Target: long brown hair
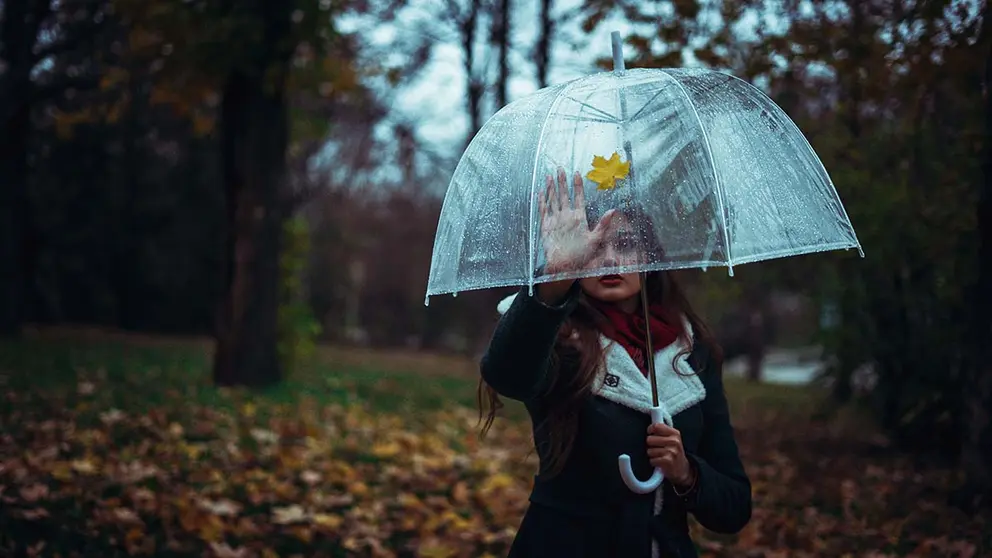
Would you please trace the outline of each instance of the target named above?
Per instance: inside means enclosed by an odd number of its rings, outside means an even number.
[[[548,446],[539,450],[547,461],[546,473],[554,475],[560,472],[573,448],[577,433],[579,409],[586,398],[591,394],[598,370],[604,363],[604,350],[600,342],[600,333],[611,327],[607,319],[590,305],[582,293],[577,307],[559,330],[554,346],[551,365],[548,373],[553,376],[542,400],[548,404],[548,417],[537,429],[547,429],[549,436]],[[710,366],[722,364],[722,351],[711,332],[692,308],[671,272],[658,271],[647,274],[647,291],[649,304],[660,304],[665,310],[664,319],[676,327],[685,346],[690,348],[689,333],[680,317],[685,316],[690,325],[695,343],[701,343],[708,349]],[[480,379],[477,394],[482,438],[487,434],[503,404],[495,390]],[[689,353],[688,348],[674,358],[679,358]]]

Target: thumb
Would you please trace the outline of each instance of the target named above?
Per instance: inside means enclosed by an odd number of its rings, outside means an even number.
[[[606,238],[609,233],[613,232],[618,213],[616,209],[611,209],[604,214],[600,219],[593,231],[593,236],[597,243],[602,243]]]

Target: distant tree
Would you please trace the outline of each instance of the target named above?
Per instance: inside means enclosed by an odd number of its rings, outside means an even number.
[[[979,270],[972,291],[970,330],[971,357],[968,370],[962,383],[967,429],[962,450],[962,462],[967,475],[966,485],[961,492],[961,503],[970,508],[992,505],[992,323],[987,310],[992,307],[992,10],[987,3],[983,15],[982,28],[975,49],[980,54],[984,49],[985,59],[983,92],[985,119],[982,153],[983,169],[977,215],[979,246],[978,258]]]
[[[509,102],[508,96],[510,75],[509,56],[511,48],[512,29],[511,25],[513,5],[512,0],[496,0],[492,20],[491,43],[497,50],[496,105],[497,111]]]
[[[5,262],[0,268],[0,336],[18,335],[26,312],[25,301],[30,295],[30,285],[36,265],[36,227],[28,207],[27,181],[30,170],[28,145],[31,132],[33,109],[40,104],[60,96],[71,90],[94,87],[99,79],[92,66],[65,58],[73,50],[98,40],[107,20],[109,2],[98,0],[82,3],[41,0],[5,0],[0,11],[0,261]]]
[[[234,2],[226,0],[201,0],[180,5],[121,0],[134,25],[151,36],[147,56],[154,58],[164,44],[172,45],[167,55],[157,54],[167,78],[161,85],[170,89],[179,103],[195,102],[204,95],[219,94],[220,105],[218,122],[226,209],[225,290],[217,318],[214,382],[220,385],[240,384],[260,386],[278,382],[282,376],[277,347],[277,317],[280,298],[279,269],[284,223],[301,200],[287,177],[287,158],[291,144],[290,101],[294,87],[314,87],[324,97],[345,95],[356,87],[355,70],[343,55],[341,36],[336,29],[337,16],[352,6],[344,2],[253,0]]]
[[[540,0],[540,8],[538,18],[538,37],[535,45],[534,56],[538,87],[543,88],[549,85],[549,76],[555,21],[553,17],[554,0]]]
[[[837,253],[818,256],[814,286],[824,301],[839,308],[839,326],[823,334],[836,399],[841,403],[852,398],[851,373],[866,364],[879,376],[867,401],[882,426],[902,448],[956,455],[969,442],[963,432],[983,429],[984,420],[969,418],[964,400],[984,397],[972,362],[974,285],[980,273],[978,221],[973,210],[980,192],[983,99],[980,94],[989,39],[975,5],[879,1],[785,4],[787,25],[781,36],[768,37],[765,46],[773,60],[788,61],[768,67],[769,90],[789,103],[790,109],[828,169],[868,255],[864,260]]]

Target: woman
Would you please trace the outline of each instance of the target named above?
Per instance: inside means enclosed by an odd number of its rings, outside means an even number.
[[[651,390],[647,375],[639,277],[636,273],[536,285],[534,297],[525,290],[500,303],[501,319],[481,363],[480,401],[486,395],[490,409],[483,433],[489,428],[501,403],[498,395],[522,401],[531,415],[540,466],[528,508],[510,552],[510,557],[631,558],[698,556],[688,533],[687,513],[691,513],[706,528],[719,533],[738,533],[751,518],[751,486],[740,459],[722,386],[720,349],[667,272],[655,272],[648,275],[647,288],[660,403],[672,424],[650,424]],[[591,231],[588,224],[581,176],[573,178],[574,201],[570,200],[564,171],[559,170],[557,182],[548,176],[547,191],[540,199],[541,229],[548,273],[633,262],[632,245],[646,245],[622,230],[634,217],[608,211]],[[626,453],[638,478],[647,478],[655,466],[661,468],[666,480],[654,494],[637,495],[622,483],[616,457]],[[641,238],[654,238],[649,230]]]

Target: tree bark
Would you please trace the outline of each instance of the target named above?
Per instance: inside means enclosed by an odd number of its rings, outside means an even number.
[[[282,374],[277,347],[277,320],[279,301],[279,259],[282,241],[282,226],[286,216],[284,188],[289,121],[285,91],[291,50],[286,47],[289,31],[290,7],[277,0],[253,2],[252,15],[264,24],[265,33],[253,64],[232,71],[224,82],[221,113],[222,152],[228,224],[226,291],[219,311],[213,381],[218,385],[265,386],[280,382]]]

